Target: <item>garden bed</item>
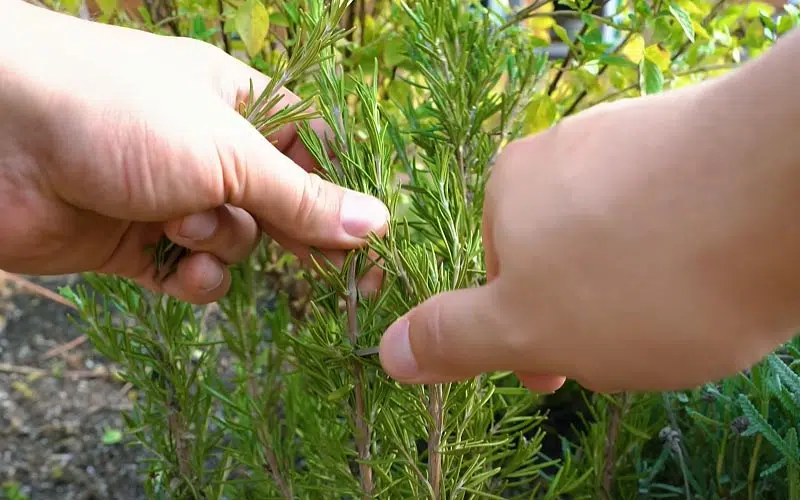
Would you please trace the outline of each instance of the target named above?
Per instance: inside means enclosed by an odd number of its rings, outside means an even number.
[[[68,319],[69,307],[28,291],[9,281],[0,281],[0,486],[0,497],[37,499],[82,500],[96,499],[135,500],[145,498],[137,466],[144,453],[115,439],[123,428],[120,410],[129,407],[132,394],[127,386],[111,376],[106,361],[96,353],[86,341],[58,355],[46,356],[55,348],[68,345],[81,337],[80,330]],[[63,285],[75,283],[79,278],[68,276],[30,280],[52,291]],[[26,495],[14,497],[13,491]]]

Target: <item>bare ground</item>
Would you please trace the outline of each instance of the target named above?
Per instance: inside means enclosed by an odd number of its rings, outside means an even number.
[[[119,442],[104,442],[104,438],[123,428],[120,410],[130,406],[128,390],[121,382],[108,376],[107,361],[94,352],[90,344],[85,342],[59,355],[43,359],[47,352],[80,337],[80,331],[69,319],[70,308],[7,280],[0,273],[0,498],[59,500],[137,500],[145,498],[137,468],[143,452]],[[75,276],[29,279],[51,291],[79,279]],[[14,492],[25,496],[13,497]]]

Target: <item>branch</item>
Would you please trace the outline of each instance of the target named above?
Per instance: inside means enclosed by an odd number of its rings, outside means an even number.
[[[432,418],[432,425],[429,430],[428,443],[428,481],[433,492],[433,498],[437,499],[441,498],[441,454],[439,450],[441,442],[443,423],[444,425],[442,385],[438,384],[428,385],[429,397],[428,410]]]
[[[606,434],[606,440],[604,452],[603,484],[602,486],[601,497],[607,500],[611,498],[611,491],[613,483],[614,474],[615,452],[617,439],[622,418],[627,410],[628,402],[628,393],[623,393],[620,398],[620,401],[613,407]]]
[[[219,25],[220,33],[224,49],[226,53],[230,54],[231,52],[230,42],[224,28],[225,21],[224,18],[224,7],[223,0],[217,0],[217,5],[220,17],[219,21]]]
[[[260,425],[256,429],[256,433],[262,446],[262,450],[265,456],[266,463],[264,468],[271,476],[281,491],[283,496],[287,500],[292,500],[294,497],[291,486],[285,481],[281,473],[276,453],[270,444],[268,433],[265,423],[260,417]],[[248,391],[250,396],[253,401],[260,401],[258,389],[255,384],[255,379],[251,376],[248,381]],[[254,373],[255,369],[248,358],[247,362],[251,365],[248,370],[250,374]]]
[[[4,281],[9,281],[16,284],[20,288],[34,294],[45,298],[75,310],[77,310],[76,306],[65,298],[58,294],[21,276],[1,270],[0,271],[0,284]]]
[[[563,115],[566,116],[572,114],[580,103],[588,94],[587,90],[583,89],[572,104]],[[625,46],[632,36],[632,32],[626,36],[620,44],[617,50]],[[608,69],[609,65],[605,65],[600,68],[597,74],[597,79],[599,79],[605,72]]]
[[[16,365],[8,363],[0,363],[0,373],[24,375],[33,377],[50,376],[57,378],[62,376],[71,380],[94,379],[103,379],[112,381],[116,379],[114,372],[104,367],[99,367],[93,370],[72,370],[59,373],[43,369],[25,365]]]
[[[616,29],[624,29],[613,22],[602,16],[590,13],[585,11],[566,10],[564,11],[542,12],[535,12],[530,14],[525,18],[548,17],[560,17],[580,19],[584,16],[587,16],[595,20],[600,23]]]
[[[711,65],[692,69],[674,74],[673,79],[678,77],[691,75],[691,74],[737,68],[738,64],[721,64],[717,65]],[[635,90],[640,86],[636,83],[625,88],[607,95],[587,106],[588,109],[599,104],[609,101],[630,91]]]
[[[547,95],[552,97],[555,90],[563,75],[566,71],[567,67],[572,61],[575,55],[571,47],[566,56],[563,60],[561,66],[556,73],[552,82],[548,87],[547,91]],[[590,25],[585,23],[579,32],[578,37],[585,35]]]
[[[364,498],[370,498],[374,495],[373,472],[371,467],[367,462],[371,457],[370,430],[365,415],[363,370],[360,363],[355,360],[351,366],[351,372],[355,380],[354,395],[354,414],[356,429],[356,446],[359,459],[359,476]],[[348,335],[351,345],[356,346],[359,334],[357,314],[358,295],[356,275],[357,260],[354,255],[348,268],[347,287],[347,295],[345,299],[348,327]]]
[[[551,3],[555,0],[540,0],[521,9],[510,18],[500,27],[500,32],[528,18],[533,12],[546,5]]]
[[[364,46],[365,29],[366,19],[368,14],[367,11],[366,0],[359,0],[359,13],[360,35],[360,45]]]
[[[142,0],[149,13],[152,21],[157,25],[166,24],[172,32],[173,36],[182,36],[177,21],[176,9],[172,0],[161,0],[157,2],[154,0]]]

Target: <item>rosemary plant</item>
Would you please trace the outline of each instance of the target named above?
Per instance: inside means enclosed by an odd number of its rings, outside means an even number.
[[[617,98],[652,93],[716,75],[763,51],[778,37],[800,24],[798,9],[788,6],[781,13],[766,5],[682,0],[617,2],[609,15],[608,2],[538,0],[525,2],[515,11],[468,0],[288,0],[281,2],[250,0],[229,5],[209,0],[176,0],[173,31],[223,45],[269,75],[273,81],[259,96],[252,92],[239,110],[265,137],[292,123],[328,181],[381,198],[392,214],[388,235],[350,253],[339,266],[315,251],[312,269],[298,270],[293,258],[266,241],[248,261],[234,267],[231,293],[216,304],[201,308],[147,292],[127,280],[87,274],[86,285],[63,291],[78,307],[82,326],[97,349],[120,367],[119,377],[134,386],[139,397],[126,419],[131,440],[149,451],[145,484],[150,498],[399,498],[772,498],[800,499],[798,340],[742,376],[684,393],[593,395],[571,386],[546,399],[532,395],[509,373],[488,374],[460,383],[404,387],[388,379],[369,350],[393,321],[417,304],[438,293],[484,283],[481,225],[484,188],[497,154],[514,138],[539,131],[580,110]],[[170,272],[185,250],[164,239],[153,251],[161,277]],[[377,294],[360,293],[358,280],[378,268],[384,279]],[[277,91],[285,85],[303,97],[298,104],[278,110]],[[160,19],[135,22],[121,11],[109,16],[121,23],[159,32]],[[556,20],[569,18],[583,23],[575,38]],[[329,128],[321,137],[312,131],[307,120],[320,117]],[[556,61],[548,49],[559,42],[569,49]],[[252,37],[269,31],[267,40]]]

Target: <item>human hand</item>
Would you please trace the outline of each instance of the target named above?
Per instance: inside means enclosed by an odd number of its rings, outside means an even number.
[[[434,383],[463,380],[487,371],[514,371],[530,390],[546,392],[557,390],[568,377],[599,392],[683,389],[737,373],[792,337],[799,320],[800,274],[797,263],[800,237],[793,228],[800,198],[797,157],[778,145],[789,138],[790,127],[764,127],[764,133],[753,131],[752,122],[771,97],[753,97],[753,92],[726,93],[728,82],[692,86],[660,95],[602,105],[568,119],[546,132],[511,144],[498,159],[487,187],[483,228],[488,283],[483,287],[440,294],[417,307],[387,330],[380,345],[381,364],[389,375],[405,383]],[[754,108],[740,104],[752,100]]]
[[[308,245],[337,251],[364,245],[367,233],[384,234],[389,213],[379,200],[337,187],[308,172],[316,166],[291,126],[277,133],[271,145],[235,109],[248,95],[251,78],[257,96],[268,82],[266,77],[211,45],[192,40],[167,37],[79,20],[17,2],[2,1],[5,11],[0,27],[9,42],[0,49],[0,205],[2,209],[0,267],[8,272],[55,274],[91,271],[127,276],[148,287],[196,304],[218,300],[230,287],[230,275],[225,265],[244,259],[254,249],[263,231],[302,258],[308,256]],[[180,263],[175,274],[161,283],[155,280],[154,258],[148,249],[164,235],[194,252]],[[284,105],[297,101],[297,97],[285,90]],[[313,127],[320,133],[324,129],[319,121]]]

